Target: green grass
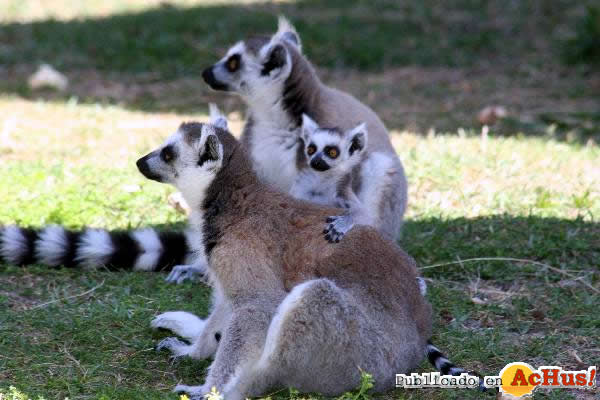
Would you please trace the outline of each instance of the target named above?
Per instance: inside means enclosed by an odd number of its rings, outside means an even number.
[[[255,3],[176,1],[169,7],[137,0],[76,3],[60,0],[41,8],[33,1],[10,1],[0,6],[0,222],[36,226],[57,223],[76,228],[88,225],[116,229],[143,227],[182,228],[184,219],[165,203],[171,188],[145,180],[135,169],[134,160],[159,144],[182,120],[205,119],[206,102],[212,99],[225,107],[237,133],[241,129],[240,102],[209,92],[198,77],[198,69],[219,57],[229,44],[250,32],[272,32],[276,13],[285,13],[297,24],[307,53],[318,63],[324,80],[353,93],[373,107],[393,131],[393,139],[410,180],[409,209],[400,244],[416,258],[429,284],[428,298],[435,308],[434,340],[461,366],[494,375],[508,362],[518,361],[580,370],[573,351],[588,365],[598,363],[600,264],[600,160],[597,73],[585,66],[565,67],[558,57],[562,35],[581,16],[582,6],[568,2],[512,2],[454,0],[445,5],[435,2],[355,1]],[[19,399],[8,387],[34,399],[178,399],[170,390],[176,383],[201,384],[207,363],[184,360],[171,365],[167,354],[154,352],[153,347],[166,333],[149,330],[152,316],[168,310],[187,310],[203,316],[208,312],[209,289],[199,285],[168,286],[160,274],[0,266],[0,397]],[[65,94],[27,89],[26,76],[44,59],[67,73],[72,84]],[[380,397],[407,399],[474,399],[482,396],[468,390],[397,390]],[[475,114],[487,104],[505,104],[510,114],[483,136]],[[556,390],[536,393],[536,397],[556,399],[589,399],[581,392]],[[272,397],[296,399],[306,396],[284,389]],[[424,362],[420,371],[432,370]]]
[[[508,362],[520,360],[536,365],[553,364],[576,366],[566,350],[573,349],[590,364],[599,357],[595,340],[600,324],[597,309],[598,294],[583,283],[598,287],[600,225],[595,221],[600,212],[596,162],[600,153],[596,146],[571,145],[551,140],[493,137],[483,139],[477,135],[424,137],[407,133],[394,133],[394,140],[410,177],[410,206],[401,244],[418,261],[430,283],[429,298],[436,310],[434,339],[461,365],[494,375]],[[167,354],[154,352],[151,347],[165,334],[149,330],[151,317],[166,310],[181,309],[207,315],[209,290],[199,285],[168,286],[158,274],[5,267],[0,273],[0,301],[5,311],[0,312],[0,389],[13,385],[30,396],[109,399],[176,398],[168,390],[178,382],[201,382],[206,362],[185,361],[170,366]],[[183,218],[165,204],[170,188],[142,179],[133,163],[176,127],[178,117],[166,114],[145,115],[156,120],[152,128],[131,130],[136,121],[143,121],[144,114],[113,107],[35,103],[5,97],[0,103],[0,112],[16,111],[20,122],[9,135],[14,146],[2,149],[8,162],[0,167],[0,189],[4,200],[0,212],[0,222],[39,226],[52,222],[78,228],[85,225],[119,228],[146,226],[181,227]],[[438,391],[396,391],[401,398],[477,398],[477,393]],[[426,266],[483,257],[508,257],[541,262],[469,261],[431,268]],[[37,121],[65,121],[59,134],[55,123],[39,135],[26,128]],[[207,118],[200,113],[180,119]],[[22,108],[29,111],[30,120],[18,112]],[[115,127],[114,120],[130,121]],[[126,136],[129,146],[118,145]],[[423,371],[431,369],[424,362]]]

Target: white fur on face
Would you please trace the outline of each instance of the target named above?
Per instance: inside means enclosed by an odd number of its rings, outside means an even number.
[[[310,160],[319,154],[324,159],[331,168],[330,170],[322,172],[329,172],[335,168],[339,169],[342,168],[345,170],[352,165],[344,163],[350,158],[348,150],[348,146],[345,139],[338,134],[322,129],[318,129],[311,135],[305,137],[305,150],[308,164],[310,165]],[[338,147],[339,153],[338,157],[334,159],[327,156],[324,149],[329,146]],[[317,149],[314,154],[310,155],[306,152],[310,145],[314,145]]]
[[[218,152],[219,154],[218,160],[214,161],[207,161],[201,166],[198,165],[198,161],[201,154],[205,147],[207,138],[211,135],[216,135],[215,129],[212,125],[204,124],[202,128],[202,133],[200,139],[190,146],[185,141],[181,140],[177,144],[177,148],[180,152],[178,159],[174,162],[177,170],[177,176],[175,180],[175,185],[182,193],[185,199],[191,207],[197,207],[201,204],[205,197],[206,190],[212,182],[222,165],[222,158],[223,150],[221,142],[218,144],[219,148]]]

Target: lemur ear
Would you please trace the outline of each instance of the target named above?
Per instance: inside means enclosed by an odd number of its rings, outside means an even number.
[[[209,107],[210,123],[215,126],[222,129],[227,130],[228,130],[228,122],[226,118],[221,112],[217,106],[213,103],[209,103]]]
[[[317,123],[313,120],[306,114],[302,113],[302,126],[301,130],[302,134],[302,138],[306,143],[306,139],[314,133],[319,127]]]
[[[297,47],[300,52],[301,50],[301,43],[300,38],[293,25],[283,16],[279,16],[278,23],[278,32],[274,35],[290,43]]]
[[[348,135],[350,139],[350,144],[349,151],[350,157],[356,152],[360,153],[367,145],[367,137],[368,137],[365,123],[361,123],[356,127],[351,130]]]
[[[283,44],[277,43],[272,46],[268,51],[263,64],[263,68],[260,75],[270,75],[275,71],[275,75],[284,67],[287,61],[288,54],[287,50]]]
[[[208,161],[218,161],[220,157],[222,147],[220,142],[216,135],[212,134],[209,134],[206,139],[204,145],[201,149],[199,158],[198,165],[201,166]]]

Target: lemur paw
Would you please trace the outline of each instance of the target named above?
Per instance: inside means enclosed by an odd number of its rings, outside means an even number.
[[[163,349],[168,349],[172,353],[170,359],[174,362],[178,360],[179,358],[187,355],[191,352],[192,346],[174,337],[168,337],[159,342],[156,347],[156,351],[160,351]]]
[[[180,385],[176,385],[173,391],[179,394],[186,394],[190,396],[190,400],[200,399],[204,399],[204,394],[208,393],[211,390],[207,390],[204,385],[198,386],[191,386],[179,384]]]
[[[421,295],[424,296],[426,295],[427,291],[427,285],[426,280],[420,277],[416,277],[417,281]]]
[[[326,221],[327,225],[323,233],[325,235],[325,239],[331,243],[338,243],[345,235],[354,225],[353,218],[349,215],[344,215],[340,216],[332,216],[327,218]]]
[[[182,311],[172,311],[163,313],[155,317],[151,322],[151,328],[158,329],[160,328],[169,330],[178,335],[193,342],[198,337],[199,337],[203,330],[205,325],[205,321],[190,313]]]
[[[187,280],[195,281],[202,280],[205,274],[204,268],[194,265],[176,265],[171,271],[165,280],[171,283],[181,284],[183,282]]]

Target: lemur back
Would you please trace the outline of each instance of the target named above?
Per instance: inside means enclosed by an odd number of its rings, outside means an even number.
[[[369,154],[377,152],[389,157],[390,165],[387,184],[371,195],[388,199],[383,206],[386,210],[385,231],[395,238],[400,229],[407,202],[407,183],[403,167],[392,146],[386,129],[382,122],[371,109],[347,93],[328,87],[321,82],[310,62],[303,56],[299,37],[292,26],[284,20],[280,20],[279,31],[271,36],[253,37],[237,43],[229,50],[224,58],[204,71],[204,80],[214,89],[234,92],[240,95],[248,105],[247,120],[242,136],[242,142],[248,151],[255,171],[261,180],[282,191],[289,192],[306,161],[300,132],[302,114],[306,114],[320,126],[338,128],[344,132],[364,122],[369,130],[369,142],[365,152]]]

